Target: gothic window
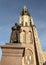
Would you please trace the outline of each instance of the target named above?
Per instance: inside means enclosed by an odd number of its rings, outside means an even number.
[[[26,42],[25,38],[26,40],[26,33],[24,29],[20,34],[20,41],[21,43],[25,43]]]
[[[33,63],[33,53],[31,49],[26,49],[25,51],[24,62],[25,65],[29,65]]]
[[[32,43],[33,39],[32,33],[33,32],[29,31],[29,42]]]
[[[27,26],[27,22],[25,22],[25,26]]]
[[[26,43],[32,43],[32,32],[30,30],[26,35]]]
[[[30,25],[31,27],[31,23],[30,21]]]

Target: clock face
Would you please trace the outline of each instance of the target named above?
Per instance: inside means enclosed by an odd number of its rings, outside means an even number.
[[[25,65],[29,65],[33,63],[33,54],[31,50],[30,49],[26,49],[25,52],[24,61]]]

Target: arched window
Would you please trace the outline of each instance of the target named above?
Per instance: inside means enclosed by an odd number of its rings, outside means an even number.
[[[26,43],[32,43],[32,32],[30,30],[26,35]]]
[[[25,65],[29,65],[33,63],[33,54],[32,50],[27,48],[25,51],[24,61]]]
[[[27,26],[27,22],[25,22],[25,26]]]
[[[31,23],[30,21],[30,25],[31,27]]]
[[[29,43],[32,43],[32,32],[30,30],[28,34],[29,38]]]
[[[20,41],[21,43],[25,43],[26,41],[26,33],[24,29],[20,34]]]

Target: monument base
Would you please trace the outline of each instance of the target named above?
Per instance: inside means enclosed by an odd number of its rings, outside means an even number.
[[[24,55],[25,50],[24,52],[25,49],[23,46],[22,48],[22,45],[17,43],[18,44],[7,44],[3,46],[1,46],[2,50],[2,54],[1,65],[22,65],[22,58]]]

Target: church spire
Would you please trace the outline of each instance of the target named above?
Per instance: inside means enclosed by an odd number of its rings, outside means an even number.
[[[21,12],[20,18],[20,22],[21,26],[27,26],[25,27],[30,26],[34,25],[34,23],[32,17],[31,17],[29,12],[26,6],[24,6]]]
[[[27,8],[28,7],[24,6],[24,10],[27,10]]]
[[[21,15],[24,16],[22,15],[26,15],[30,16],[30,15],[26,6],[24,6],[24,8],[22,10]]]

